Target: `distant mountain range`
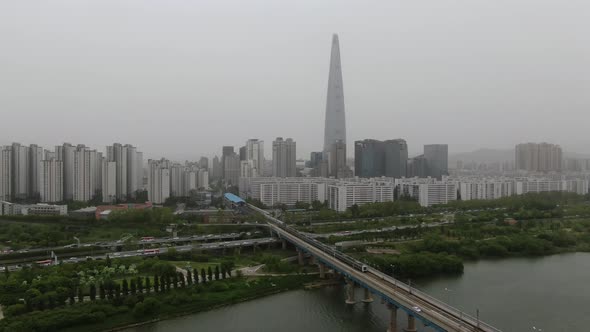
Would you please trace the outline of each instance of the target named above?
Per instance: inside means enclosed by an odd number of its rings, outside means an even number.
[[[450,154],[449,157],[449,165],[455,165],[458,160],[465,162],[488,163],[514,161],[514,150],[490,149],[485,148],[470,152]],[[590,155],[573,152],[564,152],[564,158],[590,159]]]

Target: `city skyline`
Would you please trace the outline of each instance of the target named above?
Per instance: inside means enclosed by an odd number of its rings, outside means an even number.
[[[348,155],[353,155],[350,142],[370,138],[381,140],[402,137],[408,141],[410,156],[419,153],[421,146],[438,142],[449,143],[450,153],[473,151],[480,147],[509,149],[523,141],[547,141],[559,144],[567,151],[590,152],[576,137],[588,116],[585,108],[590,102],[582,84],[588,79],[587,46],[582,40],[588,23],[581,15],[589,9],[582,2],[566,6],[541,1],[520,0],[505,8],[474,3],[467,6],[445,2],[436,16],[421,3],[363,5],[350,3],[290,4],[283,8],[255,3],[247,10],[207,5],[169,3],[163,8],[132,1],[127,6],[112,2],[107,10],[102,4],[59,1],[49,4],[37,4],[34,17],[30,5],[21,2],[0,5],[0,36],[6,42],[0,64],[4,74],[0,81],[0,107],[11,119],[0,124],[1,144],[83,142],[91,146],[103,146],[105,130],[116,141],[133,142],[148,151],[147,158],[165,155],[176,160],[192,159],[201,155],[214,156],[222,145],[238,145],[253,134],[268,142],[279,136],[291,137],[298,142],[298,158],[322,149],[322,121],[325,108],[326,70],[329,66],[327,42],[334,31],[340,35],[347,88]],[[546,25],[546,20],[527,9],[532,7],[551,14],[557,23],[567,19],[567,24]],[[269,13],[278,15],[271,30],[266,24],[250,25]],[[205,33],[200,24],[216,25],[215,34]],[[132,12],[133,25],[122,19],[129,8]],[[210,146],[208,138],[221,135],[218,146]],[[111,21],[110,30],[96,29],[104,21]],[[471,29],[457,29],[469,21]],[[67,4],[69,15],[58,3]],[[165,23],[154,29],[153,22]],[[64,28],[76,24],[77,30]],[[309,24],[301,25],[302,16]],[[323,15],[335,10],[337,15]],[[28,131],[17,130],[27,125]],[[355,20],[341,19],[354,16]]]

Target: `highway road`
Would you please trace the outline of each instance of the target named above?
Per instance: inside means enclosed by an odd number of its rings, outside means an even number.
[[[233,233],[198,235],[189,236],[173,237],[155,238],[151,240],[121,241],[121,240],[105,242],[81,243],[79,247],[82,248],[98,247],[105,248],[111,248],[124,245],[134,245],[143,246],[147,245],[168,244],[198,242],[204,242],[236,239],[248,234],[244,232],[237,233],[233,231]],[[78,248],[77,244],[68,245],[59,247],[50,247],[26,249],[11,252],[14,253],[33,253],[37,252],[42,253],[54,251],[59,249]],[[6,255],[10,253],[2,253]]]
[[[194,249],[207,250],[219,250],[227,248],[249,247],[280,242],[280,239],[269,237],[271,238],[261,238],[226,241],[198,244],[184,245],[180,246],[143,249],[129,251],[113,252],[97,255],[81,257],[71,256],[73,257],[58,257],[58,262],[69,263],[76,263],[90,259],[93,260],[103,260],[108,256],[111,258],[123,258],[141,256],[154,256],[162,253],[166,253],[170,248],[174,248],[179,252],[189,251]],[[28,262],[22,264],[8,265],[9,271],[19,270],[24,266],[31,266],[33,262]],[[4,267],[0,267],[0,271],[3,271]]]

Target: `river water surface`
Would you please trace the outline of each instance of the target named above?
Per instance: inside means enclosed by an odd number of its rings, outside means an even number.
[[[506,332],[543,331],[551,332],[564,331],[590,331],[590,253],[572,253],[539,258],[517,258],[492,261],[488,260],[465,264],[464,275],[417,281],[418,288],[474,316],[478,308],[482,320]],[[359,303],[353,306],[344,304],[344,292],[342,286],[309,291],[299,290],[271,296],[223,308],[126,330],[126,332],[143,332],[230,331],[331,332],[342,331],[385,332],[388,321],[388,312],[377,298],[372,304]],[[406,317],[400,309],[398,316],[399,332],[404,326]],[[426,328],[418,324],[418,331],[434,331],[430,328]],[[363,296],[359,290],[357,300]]]

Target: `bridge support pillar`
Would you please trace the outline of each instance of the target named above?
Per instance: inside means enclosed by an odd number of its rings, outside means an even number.
[[[417,332],[415,321],[415,317],[411,315],[408,315],[408,327],[404,329],[404,332]]]
[[[355,284],[353,280],[347,278],[346,281],[347,286],[346,289],[347,295],[346,304],[354,304],[356,303],[355,296]]]
[[[398,307],[394,305],[390,304],[388,304],[388,308],[390,311],[390,320],[387,332],[397,332],[397,313]]]
[[[364,288],[364,299],[361,301],[364,303],[372,303],[373,301],[373,299],[370,292],[368,288]]]
[[[318,263],[320,278],[320,279],[324,279],[326,278],[325,274],[326,270],[326,265],[320,262],[321,263]]]
[[[286,250],[287,248],[287,241],[284,239],[282,239],[281,242],[282,246],[282,250]]]
[[[297,249],[298,257],[298,261],[299,265],[304,265],[304,254],[302,250],[301,249]]]

